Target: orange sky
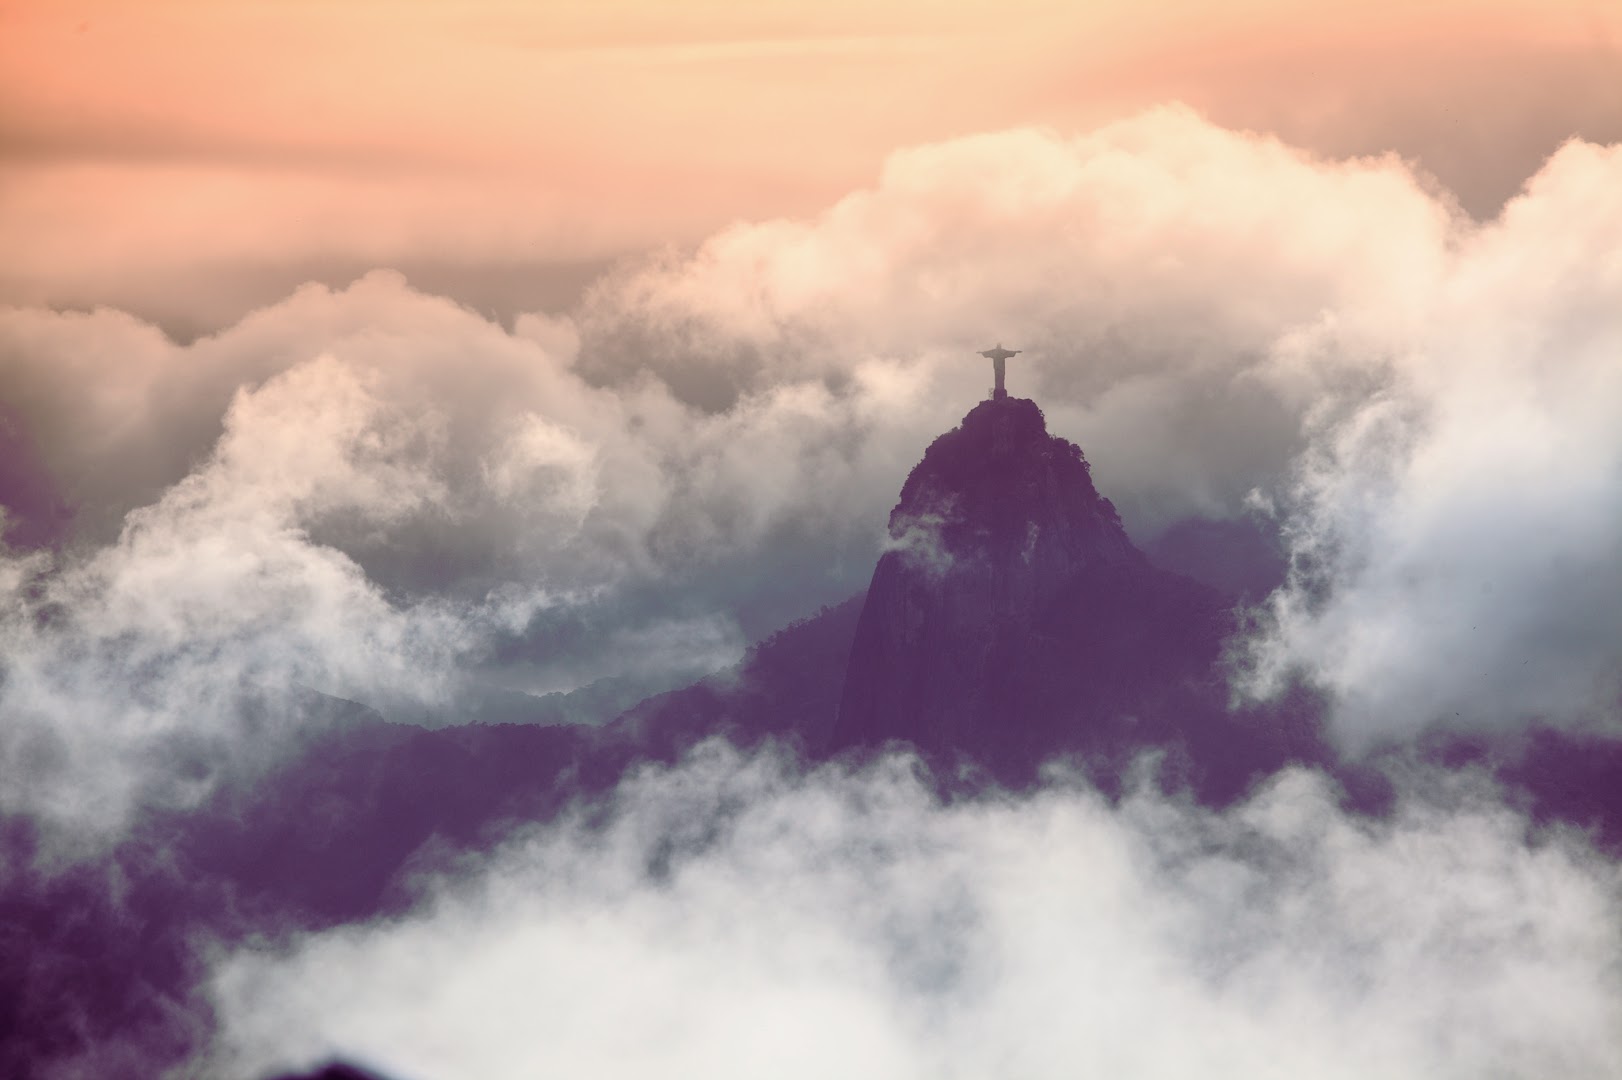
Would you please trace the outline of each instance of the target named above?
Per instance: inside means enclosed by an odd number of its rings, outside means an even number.
[[[0,240],[8,253],[0,300],[70,304],[112,302],[182,322],[215,323],[310,276],[343,277],[371,265],[397,265],[495,307],[522,302],[495,284],[505,273],[542,306],[562,300],[602,259],[666,242],[690,243],[733,219],[808,213],[871,181],[890,149],[960,134],[1033,123],[1079,131],[1161,101],[1182,99],[1223,124],[1259,129],[1334,156],[1395,151],[1422,163],[1478,214],[1490,214],[1564,137],[1622,141],[1622,4],[1611,0],[1323,4],[1271,0],[1077,3],[1042,0],[778,0],[771,2],[576,0],[362,0],[231,2],[219,0],[0,0]]]

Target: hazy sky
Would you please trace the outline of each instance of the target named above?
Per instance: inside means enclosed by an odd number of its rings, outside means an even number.
[[[728,222],[808,213],[871,181],[893,148],[1026,124],[1082,131],[1164,101],[1181,100],[1221,125],[1276,133],[1292,144],[1333,156],[1398,153],[1433,174],[1473,213],[1488,217],[1560,142],[1575,135],[1606,143],[1622,135],[1622,7],[1604,0],[1445,0],[1330,4],[1253,0],[1175,0],[1154,4],[1047,0],[683,2],[443,0],[292,2],[9,0],[0,3],[0,233],[7,251],[0,300],[131,307],[183,333],[216,328],[311,277],[339,284],[378,264],[405,269],[415,283],[500,313],[562,307],[612,257],[666,243],[691,244]]]

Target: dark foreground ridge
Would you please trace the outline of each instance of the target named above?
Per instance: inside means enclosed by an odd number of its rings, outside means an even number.
[[[386,1080],[379,1074],[364,1070],[342,1062],[332,1062],[312,1072],[279,1076],[274,1080]]]
[[[1034,783],[1042,763],[1063,758],[1113,796],[1150,751],[1159,784],[1210,805],[1225,805],[1289,762],[1308,762],[1337,775],[1353,809],[1381,814],[1387,789],[1376,767],[1339,762],[1319,733],[1317,703],[1304,691],[1262,708],[1230,709],[1221,658],[1236,624],[1232,600],[1205,585],[1158,568],[1131,543],[1078,447],[1049,433],[1034,402],[1003,397],[984,402],[930,446],[904,485],[868,592],[799,622],[757,645],[737,668],[643,702],[600,730],[543,723],[474,724],[433,730],[389,723],[361,704],[295,693],[277,706],[288,729],[317,732],[303,751],[268,774],[220,788],[199,811],[149,816],[108,859],[49,876],[32,869],[37,841],[27,820],[0,821],[0,865],[21,869],[0,883],[0,1076],[39,1074],[52,1061],[93,1060],[101,1076],[154,1076],[206,1045],[211,1021],[200,985],[207,950],[401,912],[414,905],[413,875],[454,866],[465,852],[487,849],[513,825],[548,819],[573,802],[604,796],[638,763],[675,761],[700,740],[721,736],[743,747],[781,743],[809,762],[863,758],[894,745],[911,748],[932,765],[944,797]],[[1622,742],[1541,732],[1517,741],[1439,739],[1418,751],[1437,763],[1486,769],[1522,798],[1535,818],[1592,827],[1601,846],[1622,854]],[[335,1062],[312,1075],[345,1080],[368,1074]]]

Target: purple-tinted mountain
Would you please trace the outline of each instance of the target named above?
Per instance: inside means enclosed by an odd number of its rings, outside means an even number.
[[[1224,640],[1234,628],[1231,601],[1207,586],[1155,567],[1129,540],[1113,505],[1096,490],[1082,450],[1047,431],[1041,410],[1030,400],[1003,398],[983,401],[953,430],[936,439],[907,479],[889,522],[890,546],[877,565],[854,638],[833,733],[833,750],[905,741],[938,760],[962,759],[984,766],[1002,782],[1024,783],[1052,756],[1077,755],[1108,785],[1147,747],[1164,747],[1201,793],[1218,799],[1235,795],[1254,777],[1293,759],[1324,758],[1309,717],[1288,709],[1241,717],[1228,714],[1221,662]]]
[[[1260,601],[1286,582],[1287,560],[1276,524],[1252,517],[1236,520],[1218,520],[1196,517],[1175,522],[1145,545],[1144,551],[1157,566],[1183,574],[1252,604]]]
[[[698,740],[719,734],[744,747],[769,738],[787,745],[808,760],[823,756],[831,745],[843,677],[863,599],[861,594],[796,622],[751,648],[741,664],[682,689],[649,698],[605,727],[594,745],[598,754],[610,747],[633,748],[637,755],[652,754],[669,761]]]

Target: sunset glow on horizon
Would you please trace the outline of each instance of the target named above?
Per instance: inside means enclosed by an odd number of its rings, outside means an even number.
[[[1169,101],[1184,102],[1220,125],[1262,131],[1330,158],[1396,152],[1436,175],[1475,215],[1490,216],[1565,138],[1622,139],[1622,9],[1596,0],[1400,3],[1330,6],[1273,0],[1163,3],[725,3],[384,3],[10,2],[0,6],[0,230],[11,256],[0,276],[0,300],[133,307],[183,328],[213,327],[312,275],[337,283],[372,266],[404,266],[471,302],[519,311],[520,298],[480,280],[486,266],[529,269],[543,308],[564,305],[606,260],[666,244],[690,245],[730,222],[812,214],[873,181],[893,149],[1023,125],[1080,133]],[[192,311],[173,297],[175,288],[195,291]]]

